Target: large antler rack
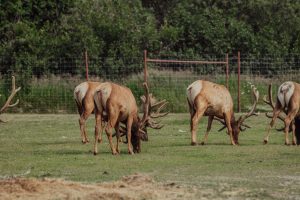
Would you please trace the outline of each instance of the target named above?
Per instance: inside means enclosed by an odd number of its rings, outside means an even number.
[[[238,120],[241,126],[243,126],[247,128],[250,128],[250,126],[245,124],[244,121],[252,116],[256,116],[259,114],[255,112],[259,97],[259,92],[256,87],[255,88],[252,84],[251,89],[252,87],[252,94],[254,98],[254,101],[252,107],[248,113],[246,115],[240,116],[239,120]],[[240,130],[245,130],[243,129],[242,129]]]
[[[272,84],[269,84],[268,91],[268,100],[266,95],[264,96],[263,101],[267,104],[272,108],[272,112],[268,112],[264,115],[269,118],[273,118],[273,110],[275,109],[275,105],[273,101],[272,92]],[[282,111],[278,117],[278,119],[279,119],[284,122],[285,118],[285,117],[281,115]],[[276,130],[280,131],[284,130],[284,127],[280,128],[276,128]],[[292,128],[292,124],[291,122],[290,129],[291,130]]]
[[[17,101],[15,103],[11,104],[11,102],[14,97],[19,90],[20,92],[21,87],[18,87],[16,90],[15,82],[15,78],[16,77],[12,76],[12,88],[10,96],[8,98],[5,103],[0,110],[0,114],[4,113],[8,107],[9,108],[16,106],[19,102],[19,99],[17,99]],[[6,122],[4,121],[0,119],[0,122]]]
[[[252,106],[249,112],[246,114],[240,117],[238,120],[240,130],[243,131],[247,129],[245,128],[251,128],[250,126],[244,123],[244,121],[252,116],[256,116],[259,114],[255,112],[259,97],[259,92],[253,85],[251,86],[252,90],[252,94],[254,98],[254,101]],[[221,131],[227,127],[224,119],[219,118],[215,116],[214,115],[214,119],[218,121],[222,124],[223,124],[223,128],[222,126],[218,131]]]
[[[143,84],[145,88],[145,95],[143,96],[141,96],[141,101],[142,99],[144,110],[144,114],[141,123],[142,126],[141,127],[149,126],[150,128],[157,129],[161,129],[164,125],[159,122],[156,121],[155,118],[160,118],[165,116],[170,112],[162,112],[166,107],[167,103],[168,103],[165,99],[158,102],[157,101],[149,91],[149,89],[147,83],[143,83]]]

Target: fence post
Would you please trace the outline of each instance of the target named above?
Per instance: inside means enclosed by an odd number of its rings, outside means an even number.
[[[237,104],[238,102],[238,112],[241,112],[241,98],[240,93],[241,95],[240,87],[241,89],[240,84],[240,69],[241,65],[240,60],[240,51],[238,51],[238,97],[237,102],[238,100]]]
[[[228,53],[226,53],[226,86],[228,90],[229,88],[229,62]]]
[[[87,50],[85,50],[85,61],[86,75],[86,79],[88,82],[88,57]]]
[[[144,50],[144,83],[145,81],[148,85],[147,74],[148,76],[147,65],[147,50]]]

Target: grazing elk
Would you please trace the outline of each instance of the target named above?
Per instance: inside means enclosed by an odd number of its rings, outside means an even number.
[[[76,102],[77,108],[80,116],[79,121],[81,135],[82,139],[82,143],[84,143],[84,144],[89,142],[89,140],[87,136],[86,125],[86,121],[90,115],[94,110],[95,107],[94,102],[94,94],[97,86],[98,86],[102,83],[98,82],[95,82],[87,81],[82,83],[75,87],[74,92],[74,98]],[[102,134],[100,132],[100,136],[98,142],[101,142],[102,138]],[[95,132],[99,131],[99,127],[95,126]],[[96,113],[94,117],[97,117]]]
[[[207,130],[205,134],[204,138],[201,144],[205,144],[207,140],[209,132],[210,131],[213,119],[220,121],[224,126],[218,131],[220,131],[227,127],[227,129],[230,139],[232,145],[238,144],[238,139],[239,133],[250,127],[243,122],[251,116],[256,115],[255,111],[259,96],[258,91],[254,87],[252,88],[253,94],[255,98],[254,103],[251,109],[246,115],[240,116],[238,120],[235,120],[233,109],[233,103],[232,98],[229,92],[225,86],[202,80],[197,80],[187,87],[187,99],[189,107],[191,118],[190,124],[191,126],[191,145],[197,145],[196,132],[196,128],[198,123],[200,119],[203,115],[208,116],[208,121]]]
[[[128,151],[129,154],[138,153],[141,151],[140,142],[142,140],[146,140],[148,139],[146,127],[157,129],[159,129],[163,126],[156,122],[153,118],[162,117],[169,113],[159,113],[165,106],[167,102],[164,100],[154,104],[151,103],[151,94],[149,94],[149,89],[146,83],[143,84],[145,89],[145,96],[141,98],[143,102],[143,116],[141,119],[138,115],[138,110],[137,106],[136,101],[130,89],[126,87],[113,83],[109,82],[105,82],[98,86],[95,94],[94,99],[98,116],[96,119],[96,124],[101,128],[102,118],[105,117],[103,113],[107,113],[107,125],[105,129],[109,142],[111,150],[113,155],[120,153],[119,145],[120,131],[127,135]],[[112,139],[112,129],[115,128],[117,140],[116,149],[114,146]],[[97,145],[98,133],[95,131],[94,155],[98,154],[97,153]],[[123,123],[127,126],[120,129],[120,123]],[[157,112],[153,113],[154,108],[157,108]]]
[[[300,118],[300,84],[295,82],[287,81],[280,85],[277,94],[276,102],[275,107],[272,100],[272,96],[271,85],[269,87],[269,100],[264,99],[264,101],[272,107],[273,111],[272,115],[267,114],[268,117],[272,117],[271,121],[268,128],[267,133],[264,139],[264,143],[267,144],[269,139],[270,131],[274,124],[276,119],[278,118],[284,121],[285,127],[284,126],[285,140],[285,145],[289,145],[288,133],[292,130],[293,135],[292,140],[292,144],[296,145],[297,143],[295,132],[297,127],[299,127],[299,119],[296,120],[297,126],[295,124],[295,118]],[[284,112],[286,115],[286,117],[282,116],[280,112]],[[297,128],[297,132],[299,132],[299,128]]]

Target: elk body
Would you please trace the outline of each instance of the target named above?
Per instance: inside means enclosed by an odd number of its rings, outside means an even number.
[[[159,105],[158,111],[166,104],[163,100],[155,105],[151,105],[149,92],[148,85],[144,82],[145,91],[145,95],[143,99],[142,97],[144,111],[142,119],[138,115],[138,108],[134,97],[130,89],[126,87],[113,83],[109,82],[105,82],[98,86],[96,92],[94,96],[94,100],[96,105],[97,114],[96,123],[98,127],[102,127],[101,124],[105,113],[107,113],[107,125],[105,129],[109,142],[111,150],[113,155],[120,153],[119,142],[120,132],[124,132],[127,136],[128,148],[128,153],[132,154],[135,152],[139,153],[141,150],[140,144],[141,140],[147,140],[148,136],[147,137],[146,127],[148,126],[152,128],[159,128],[163,127],[151,119],[154,116],[150,114],[152,108]],[[114,128],[116,132],[117,142],[115,149],[112,139],[112,129]],[[95,133],[94,154],[97,155],[97,144],[98,134],[96,131]],[[161,117],[165,115],[165,113],[156,113],[156,117]],[[120,123],[125,124],[125,128],[120,129]]]
[[[270,131],[274,124],[276,119],[278,118],[284,121],[285,127],[284,126],[285,140],[285,144],[289,146],[289,141],[288,134],[291,129],[292,133],[293,133],[292,142],[294,145],[297,144],[295,133],[296,126],[295,127],[295,118],[299,118],[300,116],[300,84],[299,84],[295,82],[287,81],[280,85],[277,94],[276,102],[275,107],[273,102],[272,101],[272,97],[271,86],[269,86],[269,101],[265,100],[265,102],[269,104],[273,109],[272,119],[270,123],[268,128],[267,133],[264,139],[264,143],[267,144],[269,139]],[[281,112],[284,112],[286,115],[286,117],[280,116]],[[299,124],[299,120],[296,120],[297,122]]]
[[[77,108],[80,116],[79,121],[82,143],[86,143],[90,141],[89,140],[87,136],[86,125],[86,121],[91,114],[94,110],[95,107],[94,102],[94,95],[97,87],[102,83],[98,82],[95,82],[87,81],[82,83],[75,87],[74,92],[74,98],[76,102]],[[95,132],[99,131],[99,126],[98,128],[96,124],[95,128]],[[102,134],[100,134],[99,141],[100,143],[102,139]],[[97,117],[96,113],[94,117]]]
[[[259,95],[258,91],[253,87],[253,94],[255,98],[254,104],[249,112],[245,115],[240,117],[236,121],[234,115],[232,98],[229,92],[225,86],[214,83],[207,81],[201,80],[197,80],[187,87],[187,99],[189,107],[191,119],[190,123],[191,127],[191,145],[197,145],[196,131],[197,125],[202,116],[208,116],[208,121],[207,130],[203,139],[202,144],[206,143],[213,119],[220,121],[224,126],[219,131],[227,127],[227,130],[230,137],[230,141],[232,145],[238,144],[238,139],[239,133],[249,127],[243,122],[248,118],[257,114],[254,113],[258,99]]]

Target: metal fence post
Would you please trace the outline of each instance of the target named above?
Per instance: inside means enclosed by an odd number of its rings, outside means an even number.
[[[225,60],[226,64],[226,86],[228,90],[229,88],[229,62],[228,53],[226,53],[226,62]]]
[[[147,75],[148,75],[147,66],[147,50],[144,50],[144,82],[148,84]]]
[[[241,95],[240,87],[241,89],[240,84],[240,69],[241,65],[240,60],[240,51],[238,51],[238,97],[237,102],[238,100],[237,104],[238,102],[238,112],[241,112],[241,98],[240,93]]]
[[[88,57],[87,50],[85,50],[85,61],[86,75],[86,79],[88,82]]]

